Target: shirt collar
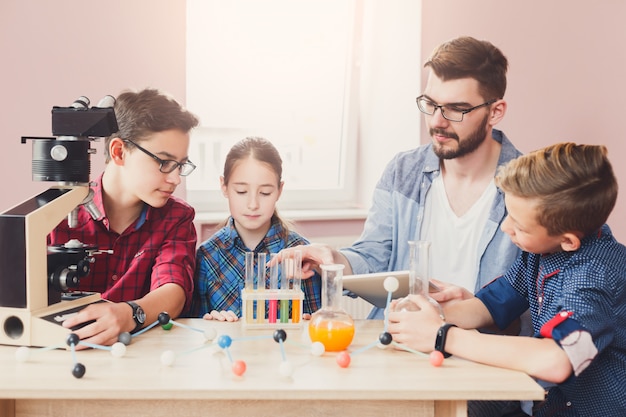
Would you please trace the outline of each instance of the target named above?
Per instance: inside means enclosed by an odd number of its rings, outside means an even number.
[[[95,206],[99,211],[100,215],[96,220],[100,220],[105,219],[106,215],[103,204],[102,186],[102,182],[103,172],[92,184],[91,190],[92,189],[94,193],[93,198],[93,202]]]
[[[94,220],[103,221],[107,216],[103,204],[103,195],[102,180],[104,173],[101,173],[97,179],[92,184],[91,188],[94,193],[93,198],[93,202],[95,206],[99,211],[100,216]],[[137,221],[135,226],[135,230],[139,229],[150,217],[152,207],[144,203],[143,206],[142,211]]]
[[[254,252],[261,252],[265,251],[272,246],[273,242],[279,239],[283,239],[284,230],[280,222],[276,216],[273,216],[271,222],[270,228],[264,237],[254,250]],[[235,227],[234,218],[230,216],[227,224],[223,230],[224,232],[222,239],[224,246],[228,249],[232,249],[235,245],[245,249],[244,245]]]

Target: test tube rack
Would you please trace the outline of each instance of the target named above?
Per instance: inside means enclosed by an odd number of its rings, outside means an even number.
[[[241,319],[243,327],[249,329],[278,329],[301,328],[302,324],[302,304],[304,297],[304,293],[299,289],[280,289],[276,290],[264,289],[246,290],[244,289],[241,294],[242,302],[242,315]]]

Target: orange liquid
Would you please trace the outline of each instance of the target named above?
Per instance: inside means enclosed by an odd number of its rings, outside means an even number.
[[[309,326],[309,333],[310,337],[313,342],[321,342],[325,347],[325,351],[341,351],[346,349],[351,343],[353,339],[355,331],[354,325],[355,324],[335,321],[323,320],[315,323],[311,322]]]
[[[292,302],[292,323],[299,323],[300,321],[301,312],[300,311],[301,303],[299,299],[293,299]]]

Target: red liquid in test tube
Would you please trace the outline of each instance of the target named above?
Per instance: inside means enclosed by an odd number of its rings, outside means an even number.
[[[276,296],[278,291],[278,281],[279,263],[270,266],[270,294],[268,314],[268,323],[276,323],[277,319],[277,315],[278,303]],[[270,254],[270,260],[277,256],[277,254]]]

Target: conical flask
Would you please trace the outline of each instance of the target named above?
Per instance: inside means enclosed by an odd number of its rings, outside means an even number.
[[[346,349],[351,343],[353,339],[355,330],[354,320],[341,306],[341,299],[343,292],[343,285],[342,285],[344,265],[338,264],[319,265],[322,270],[322,308],[312,315],[309,325],[309,335],[312,342],[321,342],[324,346],[326,351],[341,351]]]

